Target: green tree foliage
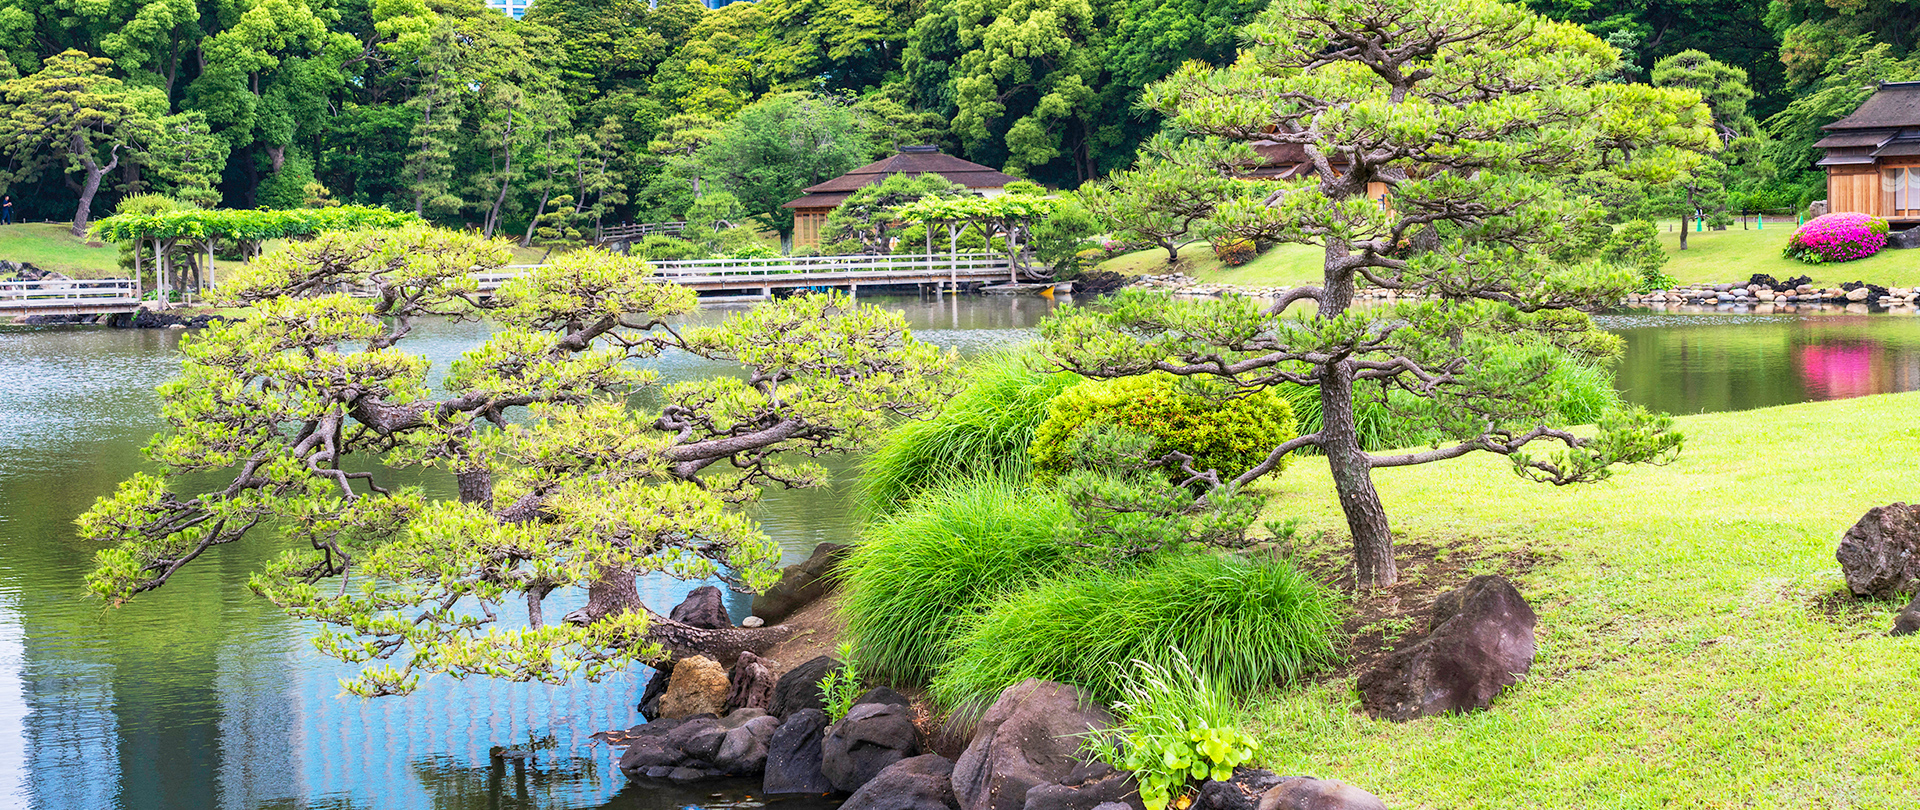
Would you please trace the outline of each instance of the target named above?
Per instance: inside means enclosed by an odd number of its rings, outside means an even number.
[[[799,196],[802,189],[838,176],[871,159],[873,148],[852,106],[837,98],[798,92],[773,95],[742,110],[739,115],[719,129],[712,141],[700,149],[697,156],[705,172],[741,200],[749,214],[761,219],[784,237],[792,233],[793,212],[780,206]]]
[[[1920,5],[1908,0],[1870,0],[1852,3],[1835,3],[1822,0],[1771,0],[1767,9],[1766,23],[1780,38],[1780,60],[1793,87],[1802,87],[1834,74],[1834,63],[1848,61],[1877,46],[1886,45],[1894,55],[1910,54],[1920,42]]]
[[[897,174],[888,176],[880,182],[860,188],[829,213],[820,235],[823,254],[886,254],[896,251],[893,243],[904,231],[894,210],[909,203],[926,198],[957,197],[971,195],[967,189],[936,174],[909,175]],[[924,245],[900,245],[904,250],[923,251]]]
[[[75,191],[78,200],[71,231],[76,237],[86,234],[92,204],[106,174],[120,167],[154,126],[151,96],[107,75],[112,61],[70,49],[46,59],[40,72],[6,81],[0,91],[8,107],[0,123],[0,151],[10,162],[6,175],[8,182],[33,181],[52,168]]]
[[[92,592],[117,602],[161,586],[211,547],[240,541],[262,523],[284,528],[294,549],[252,577],[251,588],[297,617],[323,624],[317,645],[328,654],[366,667],[348,689],[362,695],[405,693],[431,672],[553,682],[599,677],[667,649],[738,653],[738,631],[703,631],[654,615],[640,602],[635,577],[657,571],[688,577],[720,576],[747,588],[771,584],[779,549],[732,505],[763,485],[814,486],[826,480],[823,468],[800,458],[855,449],[896,413],[925,413],[946,357],[909,336],[901,317],[832,295],[796,296],[699,329],[666,329],[669,319],[694,307],[691,290],[650,282],[645,262],[596,251],[571,252],[513,280],[474,306],[475,273],[500,269],[511,256],[504,242],[446,230],[332,232],[260,259],[222,288],[231,304],[252,306],[253,315],[188,341],[181,376],[160,389],[167,426],[147,449],[158,474],[137,474],[80,519],[83,537],[109,544],[88,582]],[[418,317],[474,317],[483,313],[501,329],[451,364],[437,389],[428,383],[429,360],[403,348]],[[670,350],[741,365],[744,373],[666,386],[649,411],[635,411],[631,394],[655,378],[635,362]],[[393,467],[425,467],[453,473],[461,498],[443,501],[387,480]],[[585,605],[556,623],[542,612],[547,597],[567,590],[585,591]],[[332,292],[344,284],[373,289],[366,299]]]
[[[1247,144],[1215,139],[1174,139],[1163,136],[1148,142],[1133,170],[1113,173],[1105,182],[1081,188],[1079,198],[1118,238],[1148,242],[1167,251],[1169,263],[1177,262],[1181,246],[1207,236],[1206,229],[1219,203],[1254,190],[1235,179],[1260,163],[1257,154]]]
[[[1783,173],[1812,183],[1817,188],[1808,199],[1825,196],[1824,177],[1814,166],[1822,153],[1812,145],[1825,135],[1820,128],[1851,113],[1872,94],[1880,82],[1920,79],[1920,53],[1898,58],[1895,48],[1885,43],[1834,57],[1827,65],[1823,75],[1797,94],[1781,112],[1767,119],[1766,128],[1773,138],[1764,148],[1771,163]]]
[[[1090,376],[1125,377],[1156,371],[1211,378],[1250,391],[1288,383],[1318,388],[1321,428],[1271,448],[1265,461],[1235,477],[1240,484],[1267,472],[1293,451],[1313,445],[1326,454],[1354,542],[1358,580],[1373,586],[1397,582],[1388,517],[1371,482],[1372,469],[1446,460],[1480,450],[1508,455],[1521,475],[1562,485],[1604,478],[1617,463],[1665,459],[1679,445],[1665,418],[1630,409],[1601,419],[1597,436],[1555,427],[1545,375],[1568,352],[1599,358],[1617,350],[1617,340],[1594,330],[1578,307],[1614,300],[1637,282],[1634,273],[1592,256],[1570,256],[1556,247],[1591,209],[1557,179],[1667,148],[1705,148],[1716,140],[1696,93],[1599,82],[1615,65],[1618,53],[1585,31],[1497,2],[1280,0],[1245,32],[1251,44],[1239,63],[1226,71],[1189,66],[1152,90],[1148,98],[1188,132],[1238,140],[1268,139],[1301,145],[1312,167],[1309,177],[1270,185],[1265,198],[1241,198],[1219,206],[1215,226],[1240,237],[1311,245],[1324,251],[1324,280],[1289,290],[1268,305],[1241,299],[1190,303],[1145,293],[1121,294],[1103,309],[1076,308],[1054,316],[1042,329],[1059,364]],[[1445,402],[1447,444],[1377,456],[1362,449],[1354,424],[1354,391],[1379,386]],[[1360,282],[1429,296],[1420,302],[1362,310],[1351,306]],[[1527,447],[1537,439],[1556,443],[1561,450],[1539,457]],[[1286,314],[1300,300],[1317,305],[1311,317]],[[1374,183],[1388,190],[1385,207],[1372,200]]]
[[[141,160],[156,180],[155,186],[164,192],[202,208],[215,208],[222,198],[215,186],[227,162],[229,147],[224,140],[213,136],[202,113],[191,111],[161,118]]]

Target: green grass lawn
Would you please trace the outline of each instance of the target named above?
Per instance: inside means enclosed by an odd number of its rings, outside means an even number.
[[[112,245],[92,247],[86,241],[72,236],[68,231],[69,225],[61,223],[19,223],[0,226],[0,259],[18,263],[30,263],[40,268],[78,278],[124,277],[131,273],[118,267],[119,249]]]
[[[1488,550],[1536,549],[1548,560],[1516,580],[1539,614],[1539,656],[1530,676],[1485,712],[1397,724],[1359,715],[1351,678],[1260,698],[1249,711],[1262,742],[1261,764],[1276,771],[1342,778],[1379,794],[1393,808],[1908,808],[1920,805],[1920,637],[1887,637],[1897,604],[1852,602],[1833,556],[1840,536],[1867,508],[1920,496],[1920,429],[1906,427],[1920,411],[1920,392],[1679,418],[1688,446],[1671,466],[1628,469],[1600,484],[1560,488],[1522,482],[1498,457],[1480,455],[1435,465],[1377,471],[1376,479],[1401,540]],[[1270,517],[1300,517],[1343,547],[1343,524],[1323,462],[1305,458],[1280,481]]]
[[[1780,279],[1803,275],[1810,276],[1816,284],[1834,286],[1847,281],[1861,280],[1890,287],[1920,285],[1920,250],[1885,250],[1868,258],[1838,264],[1809,265],[1780,255],[1794,227],[1791,219],[1783,219],[1777,228],[1771,225],[1764,230],[1742,230],[1737,222],[1725,231],[1690,232],[1688,250],[1678,250],[1678,232],[1666,230],[1671,223],[1664,223],[1659,237],[1670,258],[1665,272],[1684,283],[1706,283],[1743,282],[1756,273],[1765,273]]]
[[[1165,251],[1158,248],[1119,255],[1101,264],[1098,268],[1135,276],[1182,272],[1204,283],[1226,283],[1252,287],[1281,286],[1318,282],[1322,277],[1323,251],[1316,247],[1300,245],[1280,245],[1269,249],[1246,264],[1236,268],[1227,267],[1216,258],[1207,244],[1198,243],[1181,248],[1179,263],[1169,266]]]

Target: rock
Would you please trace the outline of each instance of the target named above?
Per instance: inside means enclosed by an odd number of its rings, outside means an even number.
[[[878,704],[895,705],[905,707],[911,706],[910,700],[896,691],[885,686],[872,688],[855,698],[854,705],[871,704]]]
[[[1884,599],[1914,593],[1920,586],[1920,505],[1895,504],[1871,508],[1842,536],[1836,555],[1849,589],[1856,595]]]
[[[832,590],[837,582],[832,575],[835,568],[851,549],[851,545],[832,543],[820,543],[806,560],[783,568],[780,580],[765,592],[754,597],[752,603],[752,614],[770,623],[779,623],[796,611]]]
[[[726,610],[720,590],[714,586],[708,585],[696,588],[679,604],[670,611],[668,618],[702,629],[724,629],[734,627]]]
[[[1850,302],[1862,302],[1867,300],[1871,296],[1871,291],[1864,287],[1851,290],[1845,293],[1846,300]]]
[[[716,716],[704,715],[689,719],[662,738],[663,744],[683,755],[674,762],[682,762],[686,759],[708,760],[717,752],[727,730]]]
[[[1437,598],[1428,636],[1381,659],[1373,668],[1361,674],[1357,682],[1364,708],[1375,717],[1398,721],[1485,708],[1505,688],[1517,682],[1529,670],[1535,655],[1535,614],[1511,583],[1499,576],[1476,576],[1461,588]]]
[[[1261,795],[1284,780],[1293,777],[1283,777],[1264,769],[1240,767],[1235,769],[1233,777],[1226,781],[1209,781],[1203,784],[1191,810],[1257,810]]]
[[[647,720],[654,721],[661,719],[659,709],[659,700],[665,693],[670,681],[673,664],[670,659],[654,665],[655,671],[645,687],[640,702],[635,709]]]
[[[744,650],[739,656],[729,678],[729,688],[724,707],[729,711],[746,707],[765,709],[770,704],[774,688],[777,682],[766,660]]]
[[[671,718],[685,718],[700,714],[720,714],[725,711],[729,686],[727,674],[719,664],[703,656],[692,656],[676,661],[666,690],[659,700],[660,716]]]
[[[1062,783],[1081,762],[1079,748],[1085,732],[1111,727],[1114,718],[1103,708],[1088,701],[1072,686],[1030,678],[1005,690],[983,716],[969,745],[955,764],[954,789],[962,810],[1023,810],[1028,792],[1035,786]]]
[[[1036,785],[1027,791],[1022,810],[1092,810],[1098,806],[1117,803],[1132,810],[1145,810],[1139,795],[1137,782],[1130,773],[1118,771],[1103,761],[1078,764],[1061,783]]]
[[[840,663],[828,656],[820,656],[799,665],[782,675],[775,684],[769,707],[769,713],[784,718],[800,710],[825,708],[824,696],[818,683],[829,674],[840,668]]]
[[[768,757],[770,740],[780,724],[777,719],[753,709],[743,709],[742,711],[752,711],[756,714],[738,727],[728,730],[714,755],[709,758],[715,768],[734,775],[762,774]]]
[[[1379,798],[1368,792],[1335,779],[1318,779],[1303,776],[1287,778],[1261,795],[1258,806],[1260,810],[1386,810],[1386,806]]]
[[[1895,231],[1888,234],[1886,247],[1896,249],[1907,249],[1920,248],[1920,228],[1909,228],[1902,231]]]
[[[740,627],[751,628],[756,628],[765,626],[766,622],[762,617],[750,615],[741,621]]]
[[[898,761],[884,769],[865,784],[842,804],[840,810],[956,810],[958,805],[953,792],[951,778],[953,766],[949,760],[936,754],[923,754]]]
[[[879,703],[855,705],[844,718],[827,729],[821,743],[821,771],[837,791],[856,791],[888,766],[921,753],[918,730],[913,724],[908,707]]]
[[[678,767],[667,773],[666,779],[677,782],[690,782],[711,778],[710,772],[706,770],[689,767]]]
[[[769,740],[762,790],[766,794],[825,793],[834,789],[821,770],[821,745],[828,723],[825,711],[810,708],[795,712],[779,725]]]
[[[1916,596],[1912,603],[1900,613],[1896,615],[1894,625],[1891,631],[1892,636],[1905,636],[1920,632],[1920,596]]]

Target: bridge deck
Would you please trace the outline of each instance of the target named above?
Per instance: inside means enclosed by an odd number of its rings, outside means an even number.
[[[132,312],[139,306],[141,293],[139,282],[131,279],[72,280],[59,279],[38,281],[0,281],[0,316],[63,315],[78,315]]]

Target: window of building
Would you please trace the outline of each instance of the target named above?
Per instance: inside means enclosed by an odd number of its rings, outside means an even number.
[[[1920,167],[1904,167],[1883,170],[1881,174],[1883,198],[1883,207],[1887,212],[1915,210],[1920,209]]]

